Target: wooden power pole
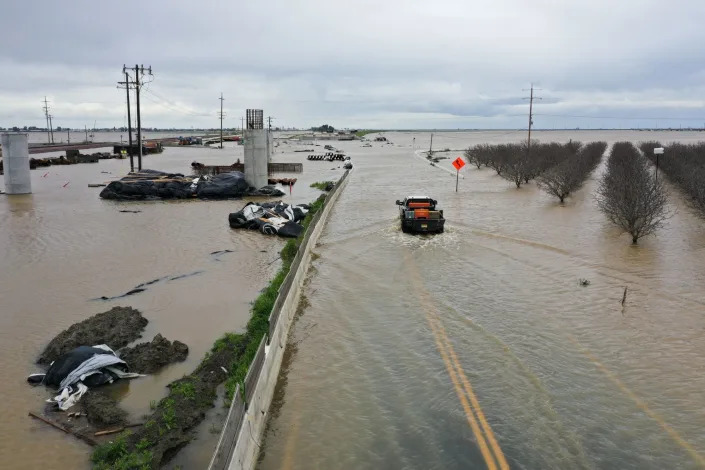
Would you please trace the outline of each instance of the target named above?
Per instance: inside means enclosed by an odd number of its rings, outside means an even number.
[[[528,129],[527,152],[527,157],[530,153],[531,143],[531,131],[533,123],[533,101],[540,98],[534,96],[534,88],[532,82],[530,90],[530,97],[523,99],[529,99],[530,103],[529,116]]]
[[[53,143],[50,132],[49,114],[49,110],[48,103],[46,96],[45,96],[43,109],[45,113],[46,120],[46,124],[48,143]]]
[[[223,119],[224,115],[223,112],[223,103],[224,99],[221,91],[220,104],[220,111],[219,115],[220,119],[220,147],[222,150],[223,146]]]

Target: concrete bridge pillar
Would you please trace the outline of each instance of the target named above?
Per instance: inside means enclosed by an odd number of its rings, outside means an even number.
[[[31,181],[29,161],[28,142],[28,135],[23,133],[5,133],[0,137],[2,149],[5,190],[8,195],[17,194],[28,194],[32,192],[31,187]]]

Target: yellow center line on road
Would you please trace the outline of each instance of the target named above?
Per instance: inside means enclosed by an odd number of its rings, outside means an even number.
[[[439,326],[441,333],[446,339],[451,358],[456,365],[457,371],[466,392],[470,399],[479,420],[491,445],[494,450],[499,466],[501,470],[508,470],[509,466],[501,449],[489,424],[486,419],[478,400],[464,371],[461,366],[456,354],[445,332],[444,328],[439,319]]]
[[[425,312],[427,321],[433,333],[436,344],[466,415],[469,424],[489,470],[495,470],[499,466],[499,470],[508,470],[509,466],[490,426],[485,417],[478,400],[462,367],[434,305],[429,296],[428,292],[423,285],[420,275],[414,261],[407,256],[406,259],[414,288]],[[479,420],[482,430],[478,426]]]
[[[635,402],[636,405],[650,417],[659,424],[664,431],[679,445],[686,451],[701,468],[705,468],[705,460],[692,445],[683,439],[678,432],[674,429],[658,414],[654,411],[637,395],[630,389],[611,371],[605,366],[571,334],[567,336],[585,356],[603,373],[624,393]]]
[[[489,448],[477,422],[470,405],[460,385],[453,365],[450,360],[436,325],[431,317],[427,315],[427,320],[432,331],[436,344],[446,368],[465,413],[468,422],[489,470],[496,470],[497,468],[493,455]]]

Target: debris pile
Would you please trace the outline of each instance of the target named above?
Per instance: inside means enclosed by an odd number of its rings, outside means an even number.
[[[313,161],[344,161],[346,158],[345,154],[341,153],[328,152],[321,155],[321,154],[315,155],[317,154],[308,155],[306,159]]]
[[[155,199],[184,199],[188,198],[215,199],[239,198],[245,196],[268,196],[277,197],[285,194],[272,186],[265,186],[259,189],[251,188],[246,181],[244,174],[238,171],[223,173],[212,176],[186,177],[182,174],[173,174],[152,170],[144,170],[134,173],[130,173],[119,181],[114,181],[107,185],[100,193],[100,197],[104,199],[132,200]]]
[[[139,338],[148,322],[138,310],[128,307],[115,307],[108,311],[97,314],[64,330],[53,339],[39,357],[37,363],[50,365],[45,373],[31,374],[27,380],[33,384],[42,384],[56,388],[60,394],[47,402],[56,404],[60,410],[64,411],[75,405],[89,389],[114,382],[115,380],[139,377],[144,373],[152,373],[173,362],[184,360],[188,353],[188,346],[178,341],[170,342],[158,333],[151,342],[141,343],[131,347],[124,347],[129,343]],[[104,410],[100,412],[121,415],[119,411]],[[96,422],[105,422],[110,420],[104,417],[96,417]],[[120,349],[118,354],[112,348]]]
[[[60,409],[65,411],[74,405],[91,388],[116,381],[114,380],[140,377],[140,374],[131,373],[126,362],[118,357],[112,349],[104,344],[93,346],[80,346],[61,356],[53,362],[45,374],[32,374],[27,378],[30,383],[56,387],[60,394],[48,401],[56,404]]]
[[[249,201],[240,211],[229,214],[229,223],[231,228],[246,228],[254,230],[258,230],[265,234],[271,235],[276,234],[281,236],[294,238],[299,236],[303,231],[303,227],[301,223],[310,209],[309,205],[303,204],[295,206],[278,201],[271,203],[264,203],[259,205]]]

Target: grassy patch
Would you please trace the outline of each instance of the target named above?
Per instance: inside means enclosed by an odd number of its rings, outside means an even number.
[[[150,446],[147,442],[140,442],[135,451],[128,451],[127,439],[130,432],[125,432],[113,441],[97,446],[93,452],[92,459],[96,469],[103,470],[132,470],[141,469],[147,470],[151,469],[152,453],[146,449]]]
[[[380,132],[382,132],[382,130],[359,130],[354,134],[358,137],[362,137],[368,134]]]
[[[194,384],[191,381],[186,380],[177,382],[171,386],[171,389],[174,394],[179,395],[187,399],[192,400],[196,398],[196,392]]]
[[[315,182],[310,185],[310,187],[318,189],[322,191],[329,191],[334,187],[335,183],[332,181],[323,181],[319,182]]]

